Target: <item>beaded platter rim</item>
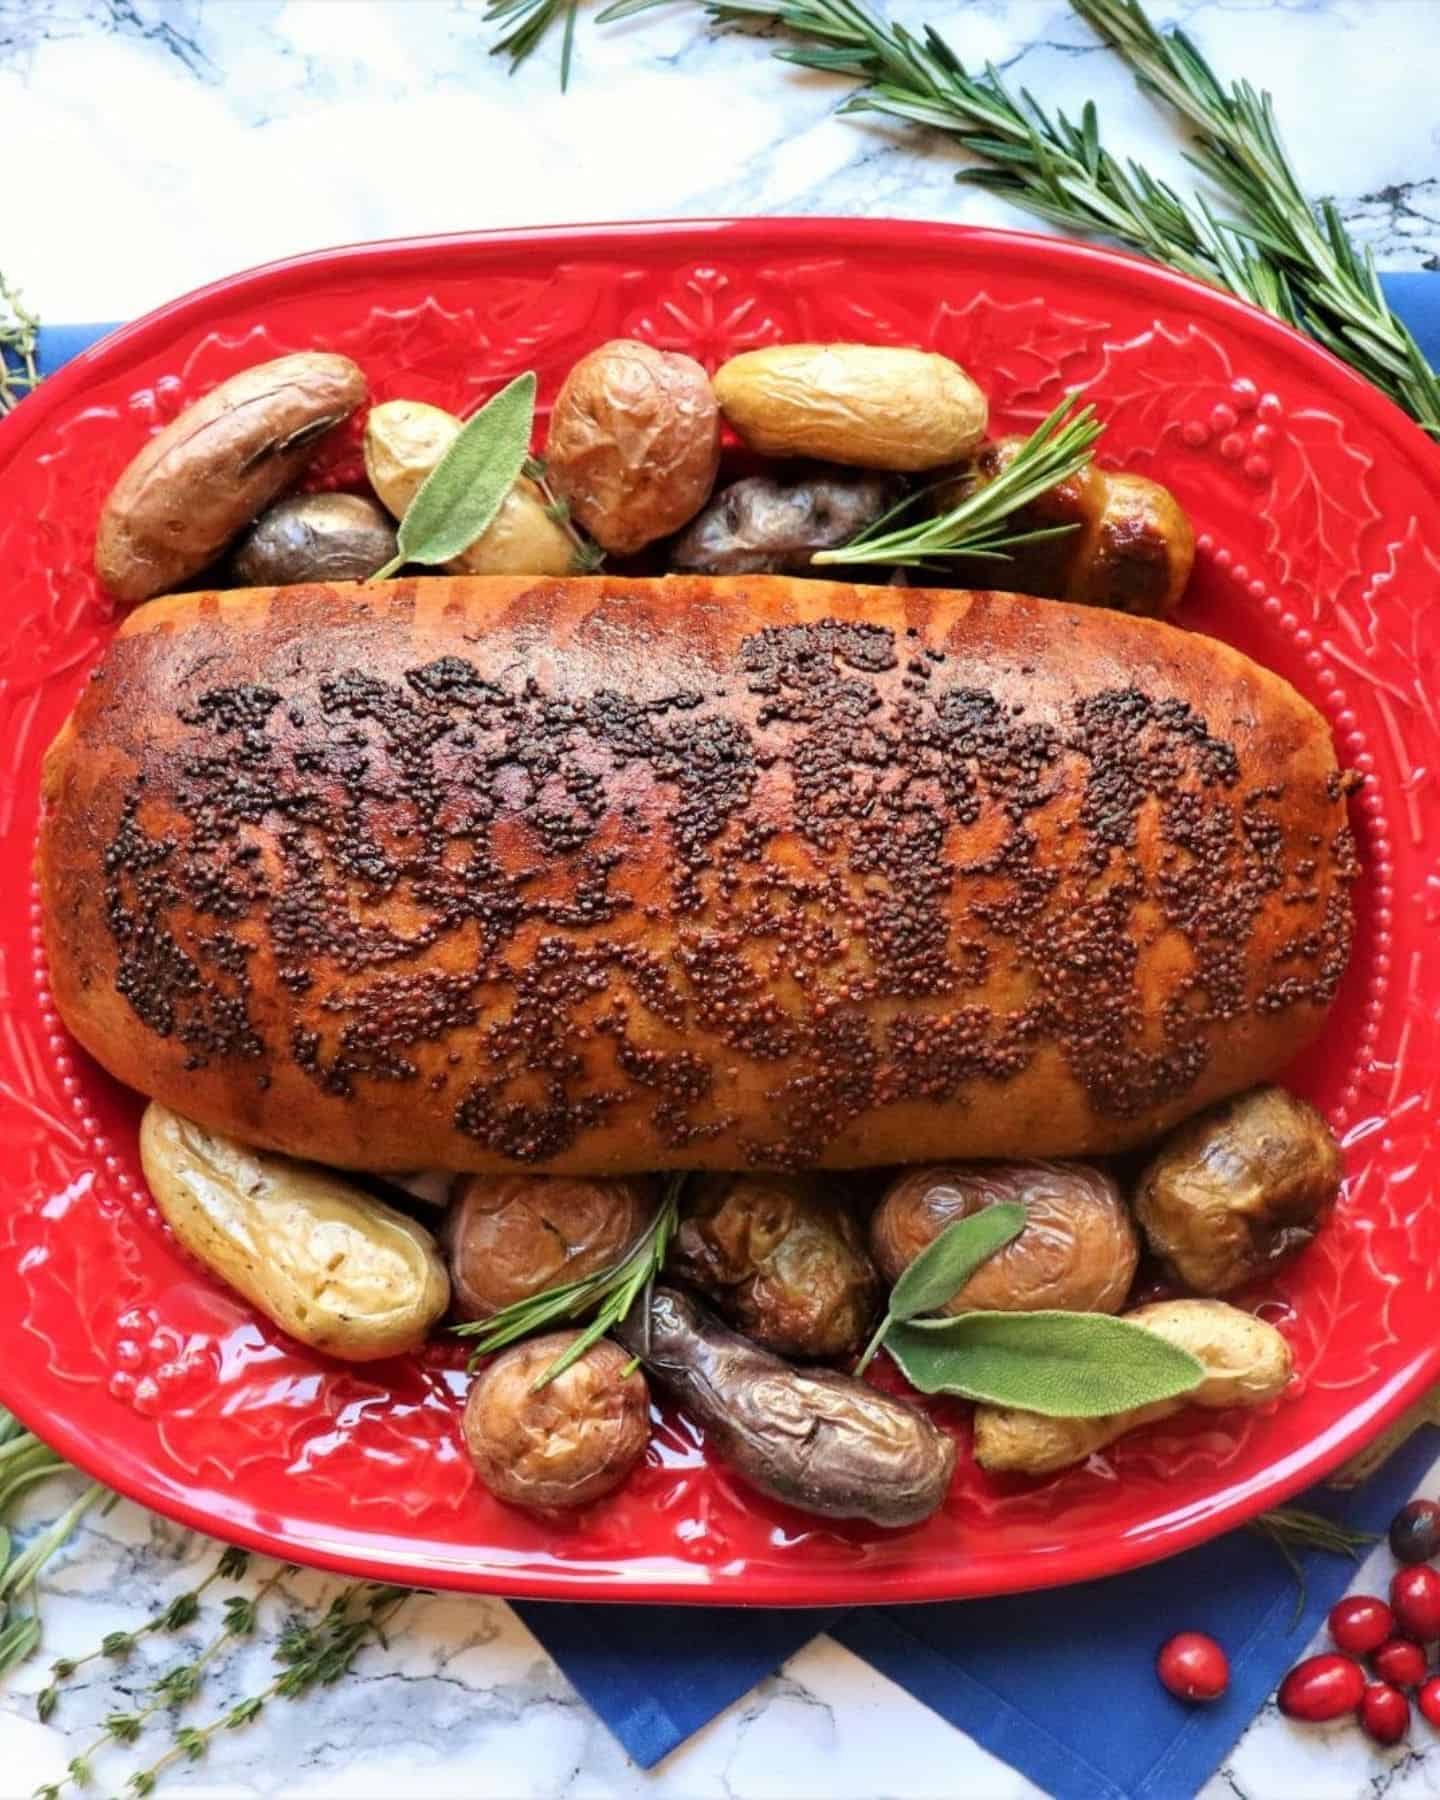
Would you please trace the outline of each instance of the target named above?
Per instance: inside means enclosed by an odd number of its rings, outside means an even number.
[[[420,1370],[408,1429],[370,1442],[375,1393],[322,1359],[288,1356],[177,1256],[151,1219],[125,1128],[127,1103],[67,1040],[49,1005],[32,894],[0,918],[0,953],[17,1013],[0,1048],[0,1134],[24,1175],[0,1212],[0,1263],[26,1297],[0,1329],[0,1397],[80,1465],[161,1512],[280,1556],[385,1578],[522,1596],[797,1605],[958,1597],[1089,1578],[1183,1549],[1288,1496],[1360,1446],[1435,1378],[1440,1359],[1404,1318],[1405,1270],[1424,1269],[1434,1213],[1418,1140],[1435,1091],[1421,1086],[1429,992],[1418,946],[1440,890],[1425,860],[1424,816],[1440,746],[1419,625],[1408,664],[1375,609],[1412,605],[1440,572],[1418,532],[1422,506],[1440,496],[1440,454],[1389,403],[1314,345],[1235,300],[1126,255],[1024,234],[928,225],[808,219],[624,225],[413,240],[315,253],[237,276],[174,302],[80,355],[0,428],[0,463],[54,504],[0,526],[0,543],[21,573],[1,724],[19,781],[4,821],[15,860],[30,854],[34,804],[23,783],[110,626],[87,571],[86,479],[103,488],[117,471],[82,460],[110,402],[130,443],[233,368],[305,342],[304,308],[319,334],[357,284],[374,290],[347,328],[362,363],[367,341],[439,398],[440,366],[469,332],[482,341],[480,381],[507,372],[507,356],[559,362],[620,331],[715,360],[780,334],[929,342],[969,361],[1015,423],[1042,415],[1065,385],[1088,385],[1111,412],[1123,461],[1173,484],[1196,517],[1207,605],[1223,621],[1244,607],[1245,631],[1328,716],[1344,760],[1372,777],[1353,809],[1366,871],[1343,1071],[1307,1058],[1300,1085],[1319,1089],[1355,1160],[1336,1252],[1256,1301],[1308,1339],[1304,1390],[1287,1409],[1230,1432],[1222,1420],[1154,1434],[1056,1501],[972,1495],[944,1541],[815,1531],[781,1507],[751,1507],[748,1536],[731,1517],[742,1503],[680,1434],[609,1528],[543,1547],[492,1503],[468,1538],[436,1523],[476,1504],[436,1424],[456,1386],[446,1366]],[[330,1437],[364,1443],[371,1482],[389,1455],[420,1496],[387,1512],[325,1470],[325,1433],[299,1421],[308,1380]],[[193,1387],[219,1375],[206,1336],[243,1372],[278,1383],[284,1404],[207,1418]],[[112,1293],[93,1293],[84,1245],[111,1253]],[[660,1551],[709,1529],[720,1554]],[[933,296],[935,262],[954,270],[955,292]]]

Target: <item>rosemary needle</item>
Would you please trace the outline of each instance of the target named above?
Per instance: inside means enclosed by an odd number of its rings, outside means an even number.
[[[937,558],[970,557],[1006,558],[1011,550],[1025,543],[1058,536],[1075,528],[1067,525],[1022,531],[1009,530],[1006,522],[1045,492],[1073,477],[1090,462],[1095,442],[1103,429],[1089,404],[1074,412],[1077,395],[1068,394],[1020,446],[1012,461],[990,482],[973,490],[949,510],[888,529],[896,508],[843,547],[814,554],[812,564],[858,563],[921,567]],[[901,504],[910,508],[921,495]]]

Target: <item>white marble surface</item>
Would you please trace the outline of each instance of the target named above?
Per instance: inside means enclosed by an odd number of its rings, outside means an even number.
[[[0,166],[10,173],[0,220],[0,266],[51,321],[126,317],[236,268],[318,245],[397,234],[569,220],[786,211],[1024,222],[996,201],[953,185],[954,157],[940,142],[835,118],[840,85],[780,68],[743,35],[711,32],[688,4],[604,33],[582,26],[572,93],[560,97],[551,45],[513,79],[488,54],[481,0],[0,0]],[[503,1604],[427,1598],[409,1604],[387,1650],[369,1650],[351,1680],[220,1739],[206,1764],[173,1772],[161,1793],[205,1795],[585,1797],[653,1795],[669,1800],[873,1800],[874,1795],[1019,1800],[1030,1785],[831,1642],[821,1638],[646,1777],[632,1766]],[[1184,0],[1177,10],[1219,66],[1271,86],[1300,170],[1392,267],[1440,266],[1440,4],[1435,0]],[[1054,105],[1098,101],[1109,142],[1178,177],[1178,141],[1059,0],[941,0],[902,11],[940,24],[969,61],[993,60]],[[125,1503],[89,1525],[45,1583],[46,1656],[86,1651],[109,1629],[133,1625],[208,1566],[209,1547]],[[1205,1793],[1208,1800],[1440,1795],[1440,1748],[1420,1725],[1408,1750],[1378,1753],[1355,1732],[1296,1732],[1267,1710]],[[93,1664],[46,1727],[34,1718],[42,1659],[0,1693],[0,1800],[53,1779],[146,1673],[146,1658],[117,1674]],[[320,1601],[336,1583],[301,1575],[271,1596],[256,1640],[216,1667],[196,1720],[263,1683],[285,1608]],[[94,1792],[113,1792],[137,1760],[128,1750],[100,1763]],[[33,1497],[32,1517],[51,1516],[64,1499],[57,1481]]]

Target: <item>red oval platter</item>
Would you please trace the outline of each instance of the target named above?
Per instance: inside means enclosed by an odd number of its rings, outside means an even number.
[[[0,428],[3,821],[11,879],[0,894],[0,1142],[7,1176],[0,1202],[0,1397],[70,1459],[164,1514],[279,1555],[389,1579],[520,1596],[797,1605],[969,1596],[1097,1576],[1184,1548],[1284,1498],[1362,1443],[1440,1373],[1440,1228],[1429,1139],[1440,1077],[1440,973],[1426,949],[1440,923],[1440,559],[1428,529],[1440,515],[1440,455],[1392,405],[1308,341],[1234,300],[1127,256],[1036,237],[913,224],[803,220],[621,226],[398,242],[316,254],[232,278],[167,306],[78,357]],[[476,1484],[458,1444],[462,1359],[449,1344],[392,1365],[339,1366],[283,1338],[177,1252],[150,1205],[135,1153],[138,1105],[70,1044],[50,1007],[28,883],[41,756],[116,621],[90,570],[94,524],[103,494],[146,436],[235,369],[293,349],[337,348],[363,364],[376,399],[405,395],[464,410],[521,369],[539,372],[542,412],[577,354],[617,334],[691,352],[711,368],[739,350],[789,338],[922,344],[956,357],[987,389],[1000,427],[1033,423],[1071,386],[1085,389],[1107,424],[1100,457],[1171,485],[1197,524],[1200,556],[1183,622],[1225,638],[1291,679],[1331,719],[1342,760],[1368,775],[1353,811],[1364,864],[1356,954],[1326,1034],[1289,1078],[1325,1110],[1347,1143],[1348,1183],[1337,1216],[1302,1260],[1245,1301],[1282,1326],[1297,1353],[1294,1391],[1266,1414],[1184,1414],[1045,1484],[985,1479],[965,1457],[944,1511],[910,1533],[827,1528],[739,1489],[674,1417],[662,1420],[648,1462],[620,1493],[566,1526],[539,1522],[493,1502]],[[357,480],[356,432],[329,451],[321,482]]]

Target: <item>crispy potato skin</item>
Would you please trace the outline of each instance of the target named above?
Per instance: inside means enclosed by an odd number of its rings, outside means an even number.
[[[892,471],[922,471],[937,468],[966,454],[981,441],[989,408],[984,394],[964,370],[945,356],[912,348],[842,343],[776,345],[742,353],[726,362],[715,374],[715,391],[726,418],[749,448],[777,457],[813,457],[841,464]]]
[[[1078,1463],[1128,1432],[1170,1416],[1192,1405],[1212,1410],[1263,1405],[1279,1398],[1290,1380],[1293,1363],[1289,1344],[1274,1326],[1220,1300],[1182,1299],[1145,1305],[1124,1316],[1196,1357],[1206,1371],[1206,1379],[1189,1394],[1125,1412],[1092,1419],[1052,1418],[1018,1409],[978,1405],[974,1417],[974,1451],[977,1463],[989,1472],[1043,1476]]]
[[[746,1337],[780,1353],[808,1359],[844,1356],[862,1348],[875,1311],[880,1288],[855,1217],[843,1201],[826,1192],[817,1178],[775,1174],[712,1175],[691,1186],[667,1265],[670,1275],[699,1288]]]
[[[246,525],[295,480],[311,460],[326,429],[347,417],[366,397],[366,381],[358,365],[343,355],[306,351],[240,371],[184,411],[142,448],[118,479],[101,511],[94,560],[101,582],[123,601],[141,601],[163,592],[205,568]]]
[[[1168,489],[1142,475],[1106,470],[1093,462],[1068,481],[1060,483],[1013,516],[1016,531],[1068,527],[1065,535],[1017,547],[1005,569],[1017,591],[1156,618],[1170,617],[1180,604],[1193,567],[1195,544],[1191,521]],[[1010,435],[984,444],[957,481],[938,488],[933,503],[936,511],[945,511],[1007,469],[1026,440]],[[974,563],[977,576],[987,572],[983,564]]]
[[[462,1422],[463,1438],[479,1478],[492,1493],[508,1503],[543,1512],[571,1510],[590,1504],[619,1486],[642,1457],[650,1433],[649,1396],[645,1377],[637,1370],[626,1373],[631,1356],[603,1338],[544,1387],[536,1390],[535,1383],[580,1334],[566,1330],[526,1340],[499,1354],[480,1374],[467,1397]]]
[[[80,1042],[120,1079],[238,1137],[339,1166],[616,1173],[685,1167],[837,1167],[1004,1156],[1088,1156],[1147,1141],[1194,1110],[1279,1070],[1321,1025],[1348,955],[1354,851],[1327,726],[1285,682],[1224,645],[1148,621],[1006,595],[757,578],[452,578],[173,597],[130,616],[47,756],[39,871],[55,1004]]]
[[[463,1319],[482,1319],[545,1290],[584,1278],[620,1261],[653,1218],[657,1202],[656,1185],[644,1179],[514,1175],[471,1175],[458,1182],[445,1228],[456,1310]]]
[[[714,392],[701,364],[684,354],[660,351],[638,340],[617,339],[597,347],[574,364],[557,395],[550,419],[545,452],[552,484],[584,529],[607,551],[627,555],[683,527],[706,502],[717,476],[720,452],[720,416]]]
[[[331,1356],[357,1363],[417,1350],[449,1304],[449,1282],[434,1241],[421,1225],[328,1171],[264,1153],[209,1132],[164,1106],[151,1104],[143,1116],[140,1135],[142,1165],[157,1205],[184,1248],[293,1337]]]
[[[876,1266],[892,1286],[912,1261],[952,1223],[997,1203],[1014,1202],[1025,1206],[1028,1221],[1019,1236],[986,1260],[941,1311],[955,1315],[969,1310],[1119,1312],[1129,1292],[1138,1261],[1139,1237],[1116,1182],[1104,1171],[1084,1164],[1052,1162],[986,1163],[905,1169],[890,1185],[870,1221],[870,1247]]]
[[[1194,1293],[1222,1294],[1261,1277],[1310,1242],[1338,1195],[1343,1173],[1342,1153],[1327,1123],[1313,1106],[1280,1088],[1267,1085],[1231,1099],[1189,1121],[1164,1142],[1142,1174],[1135,1193],[1136,1216],[1152,1250]]]

